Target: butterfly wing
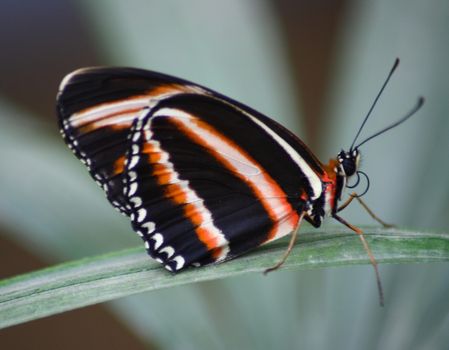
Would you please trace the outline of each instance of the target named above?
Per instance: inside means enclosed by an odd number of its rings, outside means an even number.
[[[169,269],[175,271],[190,265],[205,264],[232,258],[260,245],[288,234],[297,226],[305,204],[299,194],[313,191],[308,179],[297,167],[292,175],[287,172],[292,165],[291,155],[278,143],[273,141],[273,135],[239,108],[215,96],[196,94],[181,94],[163,100],[138,123],[133,131],[126,174],[125,188],[131,208],[131,218],[134,229],[141,235],[150,254]]]
[[[66,141],[80,159],[86,162],[92,175],[105,189],[109,200],[131,218],[133,227],[144,240],[148,252],[169,270],[176,271],[191,265],[200,265],[232,258],[264,243],[288,234],[298,225],[299,215],[305,209],[306,199],[315,199],[322,195],[321,165],[301,141],[274,121],[243,105],[206,88],[175,78],[141,70],[104,68],[78,72],[63,82],[58,102],[61,127]]]
[[[65,141],[75,154],[87,167],[91,175],[105,191],[110,202],[123,213],[128,214],[123,195],[123,173],[131,126],[134,120],[140,118],[143,110],[162,98],[189,90],[188,85],[182,80],[139,69],[127,68],[84,68],[69,74],[61,83],[57,98],[57,108],[60,130]]]

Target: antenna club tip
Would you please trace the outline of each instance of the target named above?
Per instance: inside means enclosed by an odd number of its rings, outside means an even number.
[[[425,103],[425,98],[424,96],[420,96],[418,99],[418,105],[421,106]]]
[[[400,62],[400,59],[397,57],[395,60],[392,70],[395,70],[398,66]]]

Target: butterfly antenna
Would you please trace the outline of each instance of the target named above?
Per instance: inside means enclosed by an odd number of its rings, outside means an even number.
[[[353,147],[364,126],[372,112],[384,90],[390,79],[393,74],[397,68],[400,61],[397,57],[387,77],[382,86],[375,99],[370,108],[361,125],[351,145],[350,150],[351,152],[353,149]]]
[[[418,98],[418,101],[414,108],[402,118],[398,120],[398,121],[383,129],[377,132],[366,139],[356,146],[357,149],[359,147],[368,141],[393,128],[401,124],[411,117],[412,116],[421,108],[425,101],[425,98],[421,96],[421,97]]]

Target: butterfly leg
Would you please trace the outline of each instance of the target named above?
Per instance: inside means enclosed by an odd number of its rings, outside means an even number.
[[[364,248],[367,253],[375,272],[377,284],[379,295],[379,301],[381,306],[384,306],[384,301],[383,290],[379,271],[377,262],[365,238],[361,229],[351,224],[336,214],[332,216],[338,221],[352,230],[357,233],[362,243]]]
[[[290,241],[288,246],[281,259],[275,265],[271,267],[266,269],[264,272],[265,275],[270,272],[274,271],[280,268],[285,262],[293,248],[296,242],[300,226],[300,224],[304,215],[304,213],[303,213],[300,218],[298,222],[298,226],[296,228],[291,234]]]
[[[383,227],[388,228],[395,227],[394,225],[387,223],[378,217],[354,191],[353,193],[351,193],[349,197],[337,210],[337,212],[339,212],[346,208],[353,200],[353,199],[357,199],[357,200],[360,204],[374,220],[380,223]]]

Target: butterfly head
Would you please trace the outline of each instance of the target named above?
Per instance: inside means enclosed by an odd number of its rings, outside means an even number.
[[[367,174],[359,170],[361,156],[360,152],[358,148],[355,148],[348,151],[341,150],[337,156],[338,165],[337,168],[337,175],[340,179],[341,187],[340,185],[338,192],[341,197],[341,192],[344,187],[350,188],[354,188],[358,186],[360,182],[360,176],[363,175],[366,179],[367,185],[364,191],[360,196],[364,195],[368,191],[369,187],[369,179]],[[356,175],[356,182],[352,184],[349,184],[348,179],[354,175]]]
[[[337,155],[339,175],[343,176],[347,178],[355,174],[358,170],[360,163],[360,153],[357,148],[352,150],[346,151],[343,150]]]

